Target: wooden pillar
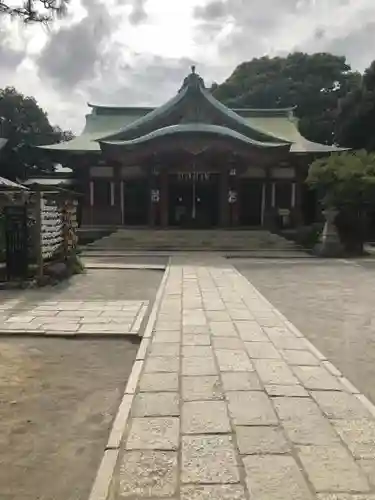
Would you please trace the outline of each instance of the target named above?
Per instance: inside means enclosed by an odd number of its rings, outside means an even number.
[[[89,195],[90,215],[90,224],[93,225],[94,223],[94,206],[95,202],[94,198],[94,182],[91,178],[89,181]]]
[[[239,187],[240,181],[238,177],[236,173],[233,177],[232,184],[234,193],[235,193],[236,198],[234,202],[231,206],[232,214],[232,225],[235,227],[239,226],[240,210],[240,191]]]
[[[116,225],[123,225],[123,209],[121,191],[121,186],[122,182],[121,175],[121,171],[120,167],[116,165],[114,168],[114,176],[111,189],[111,201],[113,204],[115,215]]]
[[[304,178],[303,165],[298,161],[294,163],[295,173],[295,179],[292,186],[292,198],[291,203],[293,218],[293,222],[294,226],[298,227],[304,224],[304,216],[302,207],[303,199],[303,190]]]
[[[166,228],[169,224],[169,176],[167,170],[163,169],[160,175],[160,211],[161,209],[160,217],[160,221],[161,227]]]
[[[151,227],[155,227],[156,223],[157,211],[157,203],[153,195],[155,194],[156,190],[156,185],[154,176],[152,171],[150,171],[148,179],[149,185],[149,196],[150,200],[149,211],[149,226]]]
[[[124,225],[125,225],[125,187],[124,180],[121,179],[120,182],[120,202],[121,220],[121,224]]]
[[[263,223],[265,228],[271,229],[275,226],[274,209],[273,205],[275,198],[275,186],[272,180],[271,175],[270,168],[267,168],[266,172],[266,176],[264,182],[264,193],[265,191],[264,200],[264,208]]]
[[[228,173],[226,169],[219,172],[219,223],[220,227],[227,227],[229,224],[229,205],[228,200],[229,184]]]

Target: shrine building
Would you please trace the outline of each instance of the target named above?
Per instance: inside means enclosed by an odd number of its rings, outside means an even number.
[[[314,159],[340,150],[340,148],[314,143],[301,136],[292,109],[230,109],[215,99],[193,67],[177,94],[165,104],[157,108],[90,105],[91,113],[86,116],[86,125],[81,135],[67,142],[41,147],[54,161],[63,163],[73,169],[78,189],[82,194],[81,218],[83,226],[109,226],[194,227],[198,228],[219,227],[272,227],[281,223],[290,227],[314,221],[316,208],[314,197],[304,184],[309,166]]]

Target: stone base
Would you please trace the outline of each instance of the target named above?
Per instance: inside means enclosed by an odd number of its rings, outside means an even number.
[[[314,254],[320,257],[335,258],[342,257],[344,254],[344,250],[342,244],[338,241],[332,241],[328,242],[321,242],[316,245],[313,250]]]

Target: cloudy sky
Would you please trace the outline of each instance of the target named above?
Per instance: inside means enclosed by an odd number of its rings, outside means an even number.
[[[346,56],[353,68],[363,70],[375,57],[375,0],[71,0],[68,17],[48,27],[36,25],[25,26],[17,21],[0,18],[0,87],[10,85],[27,94],[35,96],[42,107],[48,111],[51,122],[79,133],[84,123],[84,115],[88,112],[87,103],[134,105],[159,105],[174,94],[193,63],[197,64],[199,72],[209,85],[212,81],[221,82],[230,75],[238,63],[258,56],[284,54],[292,50],[327,51]],[[20,4],[23,0],[9,0],[10,4]]]

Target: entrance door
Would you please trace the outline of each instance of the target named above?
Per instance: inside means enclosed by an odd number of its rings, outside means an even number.
[[[149,185],[146,179],[132,179],[124,182],[124,221],[125,225],[133,225],[138,226],[147,225],[149,219],[150,197]]]
[[[239,202],[240,200],[240,212],[239,217],[241,225],[250,227],[261,225],[262,213],[263,181],[260,181],[251,179],[242,179],[240,185]]]
[[[188,174],[184,175],[171,175],[169,185],[169,224],[175,226],[183,227],[204,228],[216,226],[218,222],[219,202],[218,175],[214,174]]]

